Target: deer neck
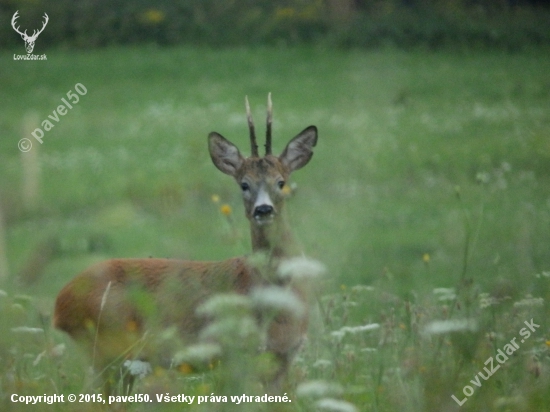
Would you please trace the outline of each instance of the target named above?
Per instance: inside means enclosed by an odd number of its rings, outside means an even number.
[[[259,226],[251,223],[252,248],[254,253],[264,253],[270,258],[280,259],[291,256],[298,253],[297,246],[285,216],[278,215],[272,224]]]

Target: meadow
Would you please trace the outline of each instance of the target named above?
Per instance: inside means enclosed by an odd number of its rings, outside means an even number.
[[[0,203],[4,224],[5,258],[10,276],[0,279],[0,411],[80,411],[108,409],[106,405],[90,403],[27,405],[10,401],[12,392],[24,395],[99,393],[87,374],[86,360],[71,340],[50,326],[55,295],[67,281],[90,264],[111,257],[165,257],[214,261],[250,252],[250,237],[238,185],[213,167],[207,149],[207,133],[217,130],[248,153],[244,98],[247,94],[261,135],[268,91],[274,102],[274,152],[279,153],[289,139],[311,123],[319,128],[319,141],[309,166],[293,174],[294,192],[287,205],[293,229],[306,254],[328,268],[319,288],[317,319],[293,367],[287,392],[292,403],[118,404],[121,410],[412,411],[550,411],[550,55],[545,48],[510,54],[502,51],[338,50],[311,47],[250,49],[162,48],[147,46],[93,50],[47,50],[47,61],[13,61],[11,52],[1,51],[0,102]],[[136,384],[135,393],[183,393],[196,396],[262,394],[254,378],[266,359],[247,360],[237,347],[233,365],[219,365],[211,371],[157,370]],[[30,135],[80,82],[87,91],[44,135],[42,145]],[[17,149],[21,138],[28,138],[33,146],[26,154]],[[488,378],[490,356],[499,368]],[[510,350],[502,364],[494,356]],[[518,348],[505,347],[516,337]]]

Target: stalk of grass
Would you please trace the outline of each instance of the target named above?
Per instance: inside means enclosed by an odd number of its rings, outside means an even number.
[[[93,349],[92,356],[92,368],[96,367],[95,366],[96,355],[97,349],[97,344],[98,338],[101,319],[102,313],[107,300],[108,295],[110,291],[111,285],[111,281],[109,281],[109,282],[102,296],[102,297],[99,314],[98,315],[97,323],[95,332]]]
[[[1,198],[0,200],[0,284],[2,284],[7,280],[9,273],[8,261],[6,249],[6,244],[5,240],[6,234],[4,226],[4,218],[1,203]]]
[[[462,200],[460,187],[456,186],[455,191],[464,220],[465,232],[464,249],[462,257],[462,267],[459,279],[457,285],[457,291],[460,292],[465,287],[472,287],[473,279],[468,282],[467,277],[469,267],[468,267],[470,259],[478,239],[483,219],[484,201],[481,201],[480,214],[476,228],[472,231],[472,225],[470,216]],[[466,300],[466,317],[469,317],[471,305],[470,296],[468,296]],[[449,318],[451,318],[457,305],[453,304],[449,311]]]

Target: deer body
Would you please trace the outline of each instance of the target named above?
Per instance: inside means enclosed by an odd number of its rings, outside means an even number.
[[[134,346],[146,330],[151,328],[150,322],[177,326],[183,338],[188,341],[195,337],[200,328],[199,319],[193,316],[194,310],[205,298],[212,294],[232,291],[244,294],[255,284],[254,274],[246,267],[245,258],[237,258],[224,261],[212,262],[185,261],[172,259],[113,259],[95,264],[73,279],[59,294],[56,303],[54,325],[86,345],[91,347],[87,349],[95,353],[97,359],[109,362],[121,356],[131,358],[144,348]],[[145,313],[140,307],[152,305],[156,309],[154,314]],[[143,292],[147,292],[148,302],[143,302]]]
[[[152,332],[168,325],[175,326],[184,343],[193,343],[208,321],[196,314],[195,309],[212,295],[226,292],[248,295],[256,289],[270,285],[290,288],[296,297],[304,302],[306,294],[287,280],[280,279],[273,273],[267,275],[250,263],[247,257],[237,257],[222,261],[210,262],[164,259],[113,259],[95,264],[70,281],[60,292],[55,303],[54,326],[64,331],[88,348],[100,365],[104,366],[116,358],[138,355],[148,357],[147,349],[137,345],[146,331]],[[317,129],[311,125],[291,140],[281,155],[277,157],[271,154],[271,103],[269,99],[265,158],[258,156],[252,120],[247,101],[247,107],[252,153],[252,157],[244,158],[233,144],[214,131],[208,137],[211,158],[218,169],[234,178],[241,187],[245,206],[245,213],[251,225],[252,250],[266,255],[270,272],[275,272],[279,261],[296,255],[290,231],[283,212],[286,182],[291,172],[305,166],[311,157],[317,138]],[[275,380],[283,377],[294,352],[298,349],[307,329],[307,313],[296,315],[281,311],[268,324],[266,348],[281,362]]]

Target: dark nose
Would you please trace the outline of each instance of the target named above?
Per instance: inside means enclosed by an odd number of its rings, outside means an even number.
[[[254,216],[257,217],[264,217],[269,215],[273,213],[273,207],[270,205],[264,205],[266,204],[258,206],[257,206],[254,211]]]

